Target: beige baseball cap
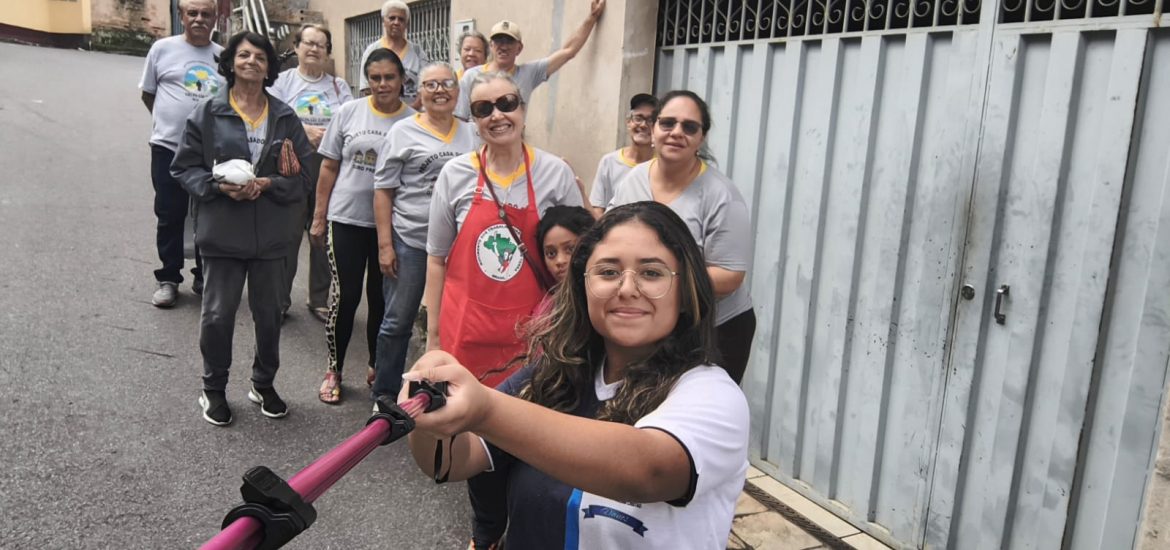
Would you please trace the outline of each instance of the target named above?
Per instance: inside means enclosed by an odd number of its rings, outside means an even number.
[[[515,22],[508,20],[501,20],[492,27],[489,35],[489,39],[493,38],[499,35],[506,35],[518,41],[522,41],[520,28]]]

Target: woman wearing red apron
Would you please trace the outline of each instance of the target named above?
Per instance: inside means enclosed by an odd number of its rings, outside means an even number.
[[[546,276],[536,238],[539,217],[547,208],[557,205],[583,206],[582,194],[568,165],[557,156],[523,144],[525,108],[517,87],[504,72],[477,75],[470,88],[470,109],[484,146],[481,150],[454,158],[443,167],[433,192],[427,238],[428,268],[424,302],[427,308],[428,350],[440,349],[452,354],[487,385],[495,387],[511,373],[499,370],[524,350],[516,325],[526,319],[545,293],[539,278]],[[504,480],[485,474],[468,483],[475,519],[472,547],[488,547],[502,535],[507,521],[504,500]]]

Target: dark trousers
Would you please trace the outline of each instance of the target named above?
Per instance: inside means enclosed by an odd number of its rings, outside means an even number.
[[[292,305],[292,286],[297,272],[301,240],[310,227],[315,204],[315,192],[322,156],[315,153],[306,165],[311,185],[308,191],[308,202],[302,205],[303,213],[297,217],[291,230],[293,234],[293,245],[284,262],[286,273],[286,294],[282,302],[283,309],[287,311]],[[307,304],[313,308],[328,307],[328,296],[331,279],[331,274],[327,250],[325,246],[314,246],[310,242],[308,296]]]
[[[477,546],[486,546],[498,542],[503,536],[506,530],[508,521],[507,498],[507,476],[502,472],[481,472],[467,480],[468,493],[473,513],[473,540]]]
[[[329,257],[332,275],[330,315],[326,323],[326,334],[329,351],[329,371],[341,372],[353,329],[356,311],[361,301],[364,285],[367,305],[366,333],[369,356],[368,364],[371,368],[375,365],[377,334],[385,310],[382,292],[382,277],[378,262],[377,229],[330,222],[328,237]]]
[[[756,328],[756,319],[753,308],[733,317],[722,324],[716,327],[717,337],[717,347],[723,359],[722,366],[737,384],[742,381],[750,355],[751,348]]]
[[[209,257],[204,259],[205,285],[202,300],[201,325],[199,339],[204,365],[203,386],[205,390],[225,391],[232,359],[232,349],[236,314],[239,307],[245,282],[248,287],[248,300],[254,324],[256,348],[252,368],[252,384],[258,388],[272,387],[274,378],[279,366],[279,344],[282,316],[280,306],[284,268],[282,259],[265,260],[253,259],[215,258]]]
[[[183,281],[182,271],[184,264],[184,227],[190,204],[189,195],[171,175],[169,170],[176,152],[159,145],[151,145],[151,173],[154,192],[154,210],[157,220],[156,241],[157,251],[162,267],[154,272],[157,281],[179,283]],[[195,253],[196,265],[191,272],[195,280],[202,280],[202,263],[197,247]]]

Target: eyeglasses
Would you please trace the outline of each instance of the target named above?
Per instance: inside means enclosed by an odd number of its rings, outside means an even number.
[[[657,119],[657,124],[663,131],[670,132],[677,126],[681,125],[683,132],[689,136],[695,136],[702,130],[702,126],[699,122],[688,120],[679,121],[677,118],[661,118]]]
[[[506,94],[493,101],[481,100],[470,103],[470,112],[476,118],[485,118],[491,116],[496,108],[502,113],[506,113],[513,112],[524,103],[519,96],[515,94]]]
[[[304,40],[302,40],[301,43],[310,49],[316,49],[325,50],[328,48],[328,44],[315,42]]]
[[[645,124],[652,123],[653,119],[644,115],[638,114],[630,114],[627,120],[636,124]]]
[[[672,286],[673,278],[678,275],[663,264],[644,264],[635,269],[623,270],[612,264],[597,264],[585,271],[585,285],[589,293],[599,299],[608,299],[618,295],[624,283],[626,273],[633,274],[636,288],[645,297],[651,299],[659,299],[668,294]]]
[[[206,19],[214,19],[215,15],[215,11],[205,11],[197,10],[191,9],[193,10],[186,10],[185,14],[188,18],[193,19],[199,18]]]
[[[426,90],[432,92],[438,91],[440,87],[445,90],[452,90],[457,88],[458,82],[453,79],[442,79],[440,80],[428,80],[421,83],[422,87]]]

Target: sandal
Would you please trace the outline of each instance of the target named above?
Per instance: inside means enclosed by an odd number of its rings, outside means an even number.
[[[341,401],[341,377],[340,373],[332,371],[328,371],[325,376],[319,390],[319,400],[328,404],[339,404]]]
[[[376,377],[376,372],[375,368],[371,366],[372,367],[368,367],[366,381],[368,386],[372,388],[374,382]]]

